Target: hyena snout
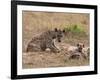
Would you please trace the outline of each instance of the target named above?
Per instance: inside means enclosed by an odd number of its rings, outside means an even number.
[[[58,42],[61,42],[61,40],[62,39],[58,38]]]
[[[78,43],[77,45],[79,53],[80,51],[81,53],[84,47],[85,47],[83,43]]]

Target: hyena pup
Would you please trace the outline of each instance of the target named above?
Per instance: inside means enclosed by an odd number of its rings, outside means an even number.
[[[26,52],[27,50],[27,52],[40,51],[44,51],[48,48],[53,52],[59,52],[59,50],[55,45],[54,41],[55,39],[59,42],[61,42],[61,38],[62,38],[65,32],[65,30],[61,30],[56,28],[53,30],[49,30],[45,32],[44,32],[38,36],[32,38],[32,39],[28,44]]]
[[[70,46],[68,49],[69,54],[70,52],[70,57],[68,58],[73,59],[71,58],[75,59],[73,58],[80,59],[78,58],[83,57],[85,60],[87,58],[86,54],[88,53],[87,50],[85,54],[84,50],[86,50],[84,44],[82,43],[78,43],[77,46]]]

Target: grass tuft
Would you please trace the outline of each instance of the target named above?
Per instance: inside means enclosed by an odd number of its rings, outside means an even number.
[[[80,25],[74,24],[76,25],[71,25],[67,27],[65,27],[65,31],[67,32],[76,33],[74,34],[81,33],[85,33],[85,31]]]

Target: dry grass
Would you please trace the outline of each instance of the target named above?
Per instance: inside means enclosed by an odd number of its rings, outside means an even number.
[[[82,66],[89,65],[89,61],[87,58],[87,60],[82,58],[78,59],[69,59],[69,55],[64,52],[57,53],[45,52],[37,52],[39,53],[35,52],[36,53],[33,52],[31,53],[24,53],[23,56],[23,68],[38,68],[42,67],[40,68],[51,67],[58,67],[73,66]]]
[[[38,52],[26,53],[25,50],[29,41],[30,41],[32,37],[38,34],[40,34],[40,33],[49,29],[54,29],[55,27],[58,28],[62,29],[69,26],[70,25],[78,24],[79,25],[83,28],[84,28],[85,31],[87,35],[84,34],[80,35],[76,35],[71,33],[65,34],[67,35],[63,38],[62,42],[65,44],[76,45],[76,43],[81,42],[87,45],[88,47],[89,45],[89,14],[85,14],[71,13],[61,13],[45,12],[35,12],[27,11],[23,11],[23,42],[22,40],[23,44],[23,51],[22,58],[23,56],[22,60],[23,68],[31,68],[48,67],[54,67],[71,66],[76,66],[89,65],[89,60],[83,60],[85,59],[77,60],[69,60],[68,58],[68,54],[66,54],[67,52],[62,50],[60,53],[56,53],[46,52],[47,51],[43,52]]]

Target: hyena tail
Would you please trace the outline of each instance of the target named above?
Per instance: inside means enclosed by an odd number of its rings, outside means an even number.
[[[27,46],[26,51],[27,52],[29,52],[29,48]]]
[[[28,45],[26,49],[26,52],[28,52],[32,51],[32,46]]]

